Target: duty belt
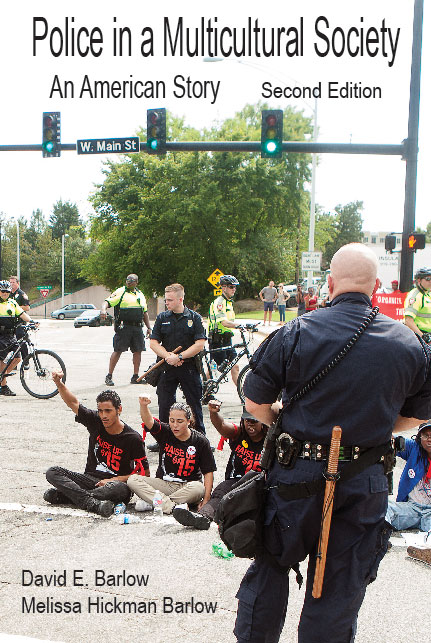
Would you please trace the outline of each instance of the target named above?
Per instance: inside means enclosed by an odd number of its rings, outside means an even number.
[[[124,321],[122,322],[124,326],[131,326],[142,327],[142,322],[134,322]]]
[[[304,442],[301,449],[297,457],[308,460],[323,461],[327,461],[329,454],[329,445],[314,444],[309,442]],[[339,461],[350,461],[358,459],[361,453],[361,448],[357,446],[340,446]]]

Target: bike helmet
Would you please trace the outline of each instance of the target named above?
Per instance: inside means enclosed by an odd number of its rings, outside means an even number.
[[[417,270],[415,274],[415,279],[420,279],[426,277],[430,277],[431,275],[431,267],[425,267]]]
[[[0,291],[6,292],[4,291],[11,292],[12,292],[12,287],[9,281],[7,280],[1,280],[0,283]]]
[[[239,286],[239,281],[232,275],[224,275],[220,278],[219,282],[220,286],[225,285]]]

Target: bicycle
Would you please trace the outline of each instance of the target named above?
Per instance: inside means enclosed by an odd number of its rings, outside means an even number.
[[[249,362],[252,356],[248,347],[251,341],[251,334],[257,331],[258,323],[254,324],[248,324],[238,327],[241,334],[241,342],[232,346],[209,349],[205,348],[199,355],[199,371],[202,378],[203,386],[203,394],[201,400],[202,404],[207,404],[212,397],[217,394],[221,382],[225,381],[228,374],[243,356],[246,356]],[[210,361],[211,363],[211,354],[232,349],[239,349],[243,349],[231,360],[226,360],[218,367],[219,375],[215,379],[207,375],[211,373]],[[244,403],[245,399],[243,391],[243,384],[250,367],[248,363],[239,373],[237,384],[237,391],[242,403]],[[250,332],[248,341],[245,336],[245,331]]]
[[[64,375],[61,381],[65,382],[66,378],[66,368],[64,362],[57,354],[52,351],[44,349],[36,349],[29,336],[29,330],[37,331],[36,325],[30,324],[25,327],[25,333],[22,338],[17,340],[18,346],[7,357],[7,362],[0,374],[0,384],[10,362],[18,355],[22,345],[26,342],[29,348],[29,352],[22,362],[19,371],[21,384],[26,391],[34,397],[41,399],[48,399],[53,397],[58,394],[58,390],[51,376],[52,371],[61,369]]]

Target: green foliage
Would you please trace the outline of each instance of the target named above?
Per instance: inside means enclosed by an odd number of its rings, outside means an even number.
[[[92,281],[114,287],[121,283],[128,272],[136,272],[146,293],[162,293],[168,283],[178,281],[185,286],[188,303],[206,306],[213,295],[207,277],[216,267],[227,273],[236,274],[241,283],[239,297],[255,294],[268,279],[285,280],[294,272],[294,241],[297,235],[297,222],[299,214],[306,211],[308,199],[303,186],[309,177],[308,158],[304,155],[288,154],[281,161],[265,160],[254,154],[224,153],[176,153],[160,157],[136,154],[119,163],[108,162],[104,169],[105,179],[91,199],[98,215],[92,221],[91,236],[98,241],[97,251],[85,262],[82,274]],[[240,113],[217,127],[200,133],[188,130],[185,135],[187,139],[255,140],[260,138],[260,106],[247,106]],[[300,114],[287,109],[285,123],[285,136],[290,140],[303,140],[310,133],[310,122]],[[179,119],[169,119],[168,129],[172,138],[181,139],[183,122]]]
[[[337,205],[335,208],[335,214],[325,213],[322,217],[322,223],[324,222],[326,226],[321,226],[320,230],[326,230],[329,239],[324,246],[324,262],[328,265],[336,251],[343,245],[354,242],[360,242],[362,239],[362,217],[361,212],[363,205],[363,201],[357,201],[346,204],[345,206]]]
[[[67,233],[72,226],[83,226],[82,221],[80,220],[78,208],[76,204],[73,204],[68,201],[64,202],[64,204],[61,199],[54,204],[52,213],[49,219],[49,225],[51,229],[53,239],[61,239],[62,235]]]

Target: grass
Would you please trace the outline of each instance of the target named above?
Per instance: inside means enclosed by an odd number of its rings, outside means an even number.
[[[258,311],[252,311],[236,314],[236,320],[241,319],[250,319],[263,320],[264,316],[264,310],[260,310]],[[290,321],[292,319],[296,317],[296,309],[294,310],[286,309],[285,318],[286,316],[286,321]],[[278,322],[279,318],[278,311],[274,311],[272,318],[272,322]]]

